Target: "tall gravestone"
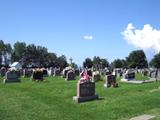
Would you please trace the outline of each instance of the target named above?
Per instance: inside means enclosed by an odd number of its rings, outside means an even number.
[[[32,80],[35,81],[43,81],[44,80],[43,77],[43,71],[39,70],[35,70],[34,72],[33,70],[33,73],[31,77]]]
[[[74,96],[73,99],[75,101],[78,103],[81,102],[83,102],[91,100],[98,99],[98,95],[95,94],[95,82],[88,81],[86,82],[82,82],[81,84],[80,80],[77,84],[77,96]]]
[[[116,82],[116,78],[115,75],[106,75],[106,79],[104,84],[105,85],[103,86],[108,88],[112,86],[113,86],[114,88],[119,86],[118,85]]]
[[[20,82],[19,76],[17,71],[9,71],[7,72],[6,73],[5,78],[3,82],[6,83],[16,82]]]

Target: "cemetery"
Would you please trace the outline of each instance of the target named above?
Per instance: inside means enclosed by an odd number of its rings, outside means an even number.
[[[25,52],[19,56],[12,55],[10,59],[2,55],[4,64],[0,63],[0,120],[66,120],[142,120],[151,120],[149,119],[160,120],[160,66],[159,62],[160,58],[160,54],[157,54],[151,61],[150,66],[146,58],[144,52],[141,50],[132,51],[125,60],[116,59],[110,63],[105,59],[101,58],[98,56],[94,56],[93,59],[87,57],[83,62],[83,66],[78,67],[71,57],[69,63],[65,56],[56,56],[56,54],[44,52],[45,48],[39,46],[37,47],[33,45],[29,45],[24,49],[28,52]],[[24,47],[24,43],[16,43],[20,45]],[[7,62],[12,60],[14,62],[7,63]],[[12,50],[15,51],[16,47]],[[157,62],[157,56],[159,57]],[[18,57],[20,59],[16,61]],[[33,47],[34,49],[29,49]]]
[[[160,120],[160,17],[159,13],[160,9],[160,0],[70,0],[0,0],[0,53],[0,120]]]
[[[100,80],[96,81],[94,79],[94,73],[89,72],[89,75],[87,70],[82,71],[79,75],[74,75],[74,80],[69,79],[70,82],[65,82],[66,79],[71,70],[74,74],[74,69],[70,67],[63,69],[61,76],[59,74],[54,76],[46,76],[46,70],[44,73],[44,69],[33,69],[31,75],[26,75],[24,78],[23,74],[18,78],[17,71],[11,70],[6,70],[6,77],[0,77],[0,114],[0,119],[10,120],[14,120],[21,119],[25,120],[29,119],[48,120],[57,119],[61,120],[65,119],[72,120],[90,119],[95,120],[101,119],[114,120],[124,120],[122,119],[130,120],[136,120],[143,119],[147,120],[151,119],[156,120],[160,119],[159,113],[160,111],[160,88],[160,81],[155,81],[148,84],[128,84],[125,82],[121,82],[121,80],[126,74],[117,77],[109,72],[107,70],[106,75],[100,76]],[[132,77],[139,79],[149,78],[140,73],[136,73],[128,80],[132,82]],[[24,71],[31,71],[31,69],[24,68],[23,72]],[[48,82],[43,82],[45,78]],[[40,81],[42,82],[35,82]],[[68,73],[65,72],[68,71]],[[93,74],[93,76],[90,75]]]

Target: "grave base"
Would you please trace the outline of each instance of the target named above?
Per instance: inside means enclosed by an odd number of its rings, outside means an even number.
[[[132,120],[150,120],[154,118],[155,118],[155,116],[149,115],[143,115],[129,119]]]
[[[11,83],[16,82],[20,82],[20,79],[5,79],[4,78],[3,83]]]
[[[121,79],[122,82],[129,83],[138,84],[147,83],[151,83],[156,81],[154,79],[146,80],[142,80],[144,81],[140,80],[142,81],[138,80],[133,80]]]
[[[98,99],[98,95],[96,95],[92,96],[82,97],[78,96],[74,96],[73,99],[75,101],[78,103],[92,100]]]

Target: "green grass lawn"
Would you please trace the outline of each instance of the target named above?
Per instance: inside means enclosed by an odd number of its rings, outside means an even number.
[[[80,104],[73,102],[72,97],[76,95],[76,86],[77,80],[71,81],[66,81],[60,77],[47,77],[45,82],[33,82],[28,78],[21,78],[21,83],[14,83],[2,84],[2,77],[0,80],[0,120],[127,120],[132,117],[139,115],[148,114],[157,116],[155,120],[160,120],[160,91],[159,89],[151,93],[150,90],[156,89],[160,86],[160,82],[151,83],[143,84],[131,84],[119,83],[119,88],[107,88],[107,89],[103,87],[103,81],[96,82],[96,92],[100,97],[102,99],[81,103]]]
[[[148,76],[145,76],[139,73],[138,72],[135,76],[135,80],[149,80]]]

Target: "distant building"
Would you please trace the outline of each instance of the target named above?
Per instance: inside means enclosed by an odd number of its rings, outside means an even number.
[[[14,63],[10,65],[11,69],[15,69],[18,70],[22,68],[22,65],[18,62],[14,62]]]

